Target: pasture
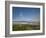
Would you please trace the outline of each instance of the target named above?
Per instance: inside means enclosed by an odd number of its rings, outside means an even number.
[[[36,25],[26,24],[13,24],[12,27],[12,31],[20,31],[31,30],[40,30],[40,25]]]

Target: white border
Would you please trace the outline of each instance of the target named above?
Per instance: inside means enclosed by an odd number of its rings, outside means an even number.
[[[43,31],[43,16],[42,18],[43,14],[43,7],[40,5],[27,5],[15,4],[10,4],[10,34],[20,34],[31,33],[42,33]],[[36,8],[40,8],[40,30],[35,30],[29,31],[31,30],[27,31],[12,31],[12,7],[27,7]]]

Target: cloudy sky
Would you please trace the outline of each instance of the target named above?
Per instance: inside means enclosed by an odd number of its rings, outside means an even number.
[[[33,8],[21,7],[13,7],[12,10],[12,17],[13,21],[40,21],[40,8]]]

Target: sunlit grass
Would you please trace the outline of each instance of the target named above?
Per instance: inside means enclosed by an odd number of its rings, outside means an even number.
[[[13,28],[12,26],[13,29],[11,30],[15,31],[19,31],[30,30],[40,30],[40,25],[36,25],[26,24],[13,24]]]

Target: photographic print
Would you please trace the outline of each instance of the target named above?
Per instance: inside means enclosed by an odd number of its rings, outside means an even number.
[[[35,3],[23,2],[19,2],[15,1],[17,2],[13,1],[6,1],[5,5],[6,7],[5,6],[6,10],[6,17],[5,15],[6,19],[6,28],[5,26],[6,35],[4,36],[8,37],[6,36],[10,37],[9,36],[11,37],[14,36],[12,37],[17,36],[22,36],[35,35],[43,35],[44,33],[44,22],[43,24],[44,20],[43,22],[44,18],[43,19],[44,15],[44,9],[43,11],[44,7],[44,3]]]
[[[28,30],[26,31],[31,30],[40,30],[40,8],[35,8],[23,7],[12,7],[12,12],[13,10],[12,15],[12,31],[25,31]]]

